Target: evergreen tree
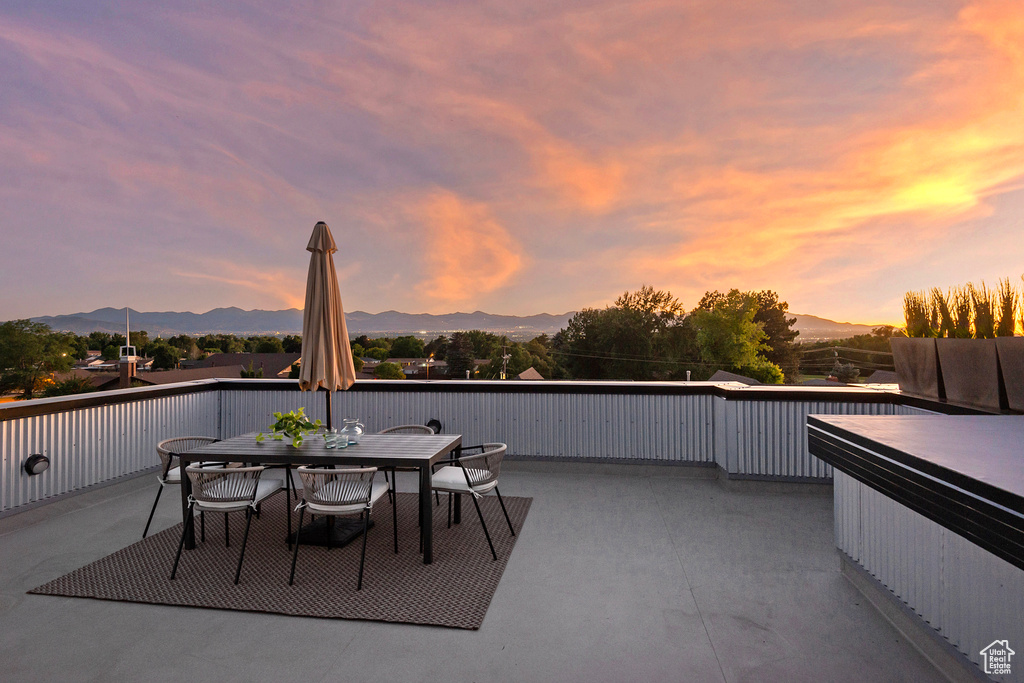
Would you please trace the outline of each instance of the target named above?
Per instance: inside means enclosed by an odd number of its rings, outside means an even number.
[[[449,376],[454,379],[463,379],[466,375],[466,370],[470,371],[471,378],[474,365],[473,344],[468,335],[463,332],[456,332],[451,335],[445,352],[448,365]]]

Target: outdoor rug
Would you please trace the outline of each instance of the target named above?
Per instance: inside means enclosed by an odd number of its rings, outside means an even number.
[[[244,513],[230,513],[230,549],[224,546],[224,516],[219,514],[206,514],[206,543],[198,543],[200,520],[196,520],[197,548],[183,553],[175,581],[169,579],[181,531],[181,523],[32,590],[28,593],[143,603],[249,611],[324,618],[359,619],[479,629],[527,515],[533,498],[503,497],[517,535],[511,536],[495,495],[479,499],[499,560],[493,560],[471,499],[463,499],[462,522],[448,530],[446,498],[442,493],[441,505],[434,507],[434,561],[426,566],[418,550],[417,493],[398,493],[399,555],[393,552],[391,507],[386,496],[376,505],[371,518],[376,524],[369,531],[362,591],[356,591],[361,537],[341,548],[300,546],[294,586],[287,585],[292,555],[286,544],[285,495],[279,493],[263,503],[261,517],[253,519],[239,586],[232,583],[244,530]]]

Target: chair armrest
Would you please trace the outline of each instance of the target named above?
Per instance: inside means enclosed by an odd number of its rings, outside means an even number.
[[[430,466],[432,471],[438,467],[454,465],[458,465],[459,460],[465,457],[470,457],[465,455],[465,451],[479,450],[481,455],[486,449],[484,445],[475,445],[471,446],[463,446],[457,447],[451,452],[447,458],[438,461]]]
[[[483,452],[476,454],[463,456],[457,460],[457,464],[462,467],[466,468],[470,468],[474,462],[484,459],[487,454]]]

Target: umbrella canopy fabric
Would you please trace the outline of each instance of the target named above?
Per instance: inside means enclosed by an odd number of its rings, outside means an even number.
[[[321,387],[329,391],[346,390],[355,382],[355,371],[333,257],[338,248],[329,229],[325,222],[317,222],[307,247],[311,254],[307,281],[302,333],[301,365],[299,375],[300,390],[315,390]],[[330,401],[328,401],[328,423],[330,423]]]

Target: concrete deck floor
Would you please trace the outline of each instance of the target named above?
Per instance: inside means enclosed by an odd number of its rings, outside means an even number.
[[[330,620],[29,595],[28,590],[138,540],[155,492],[155,477],[138,478],[0,519],[0,680],[7,681],[621,681],[930,681],[944,678],[842,577],[833,543],[832,496],[826,487],[763,484],[750,486],[691,476],[710,471],[676,468],[508,462],[502,476],[503,494],[533,496],[533,506],[481,629],[475,632],[400,624]],[[162,499],[154,524],[157,531],[175,523],[180,512],[173,494]]]

